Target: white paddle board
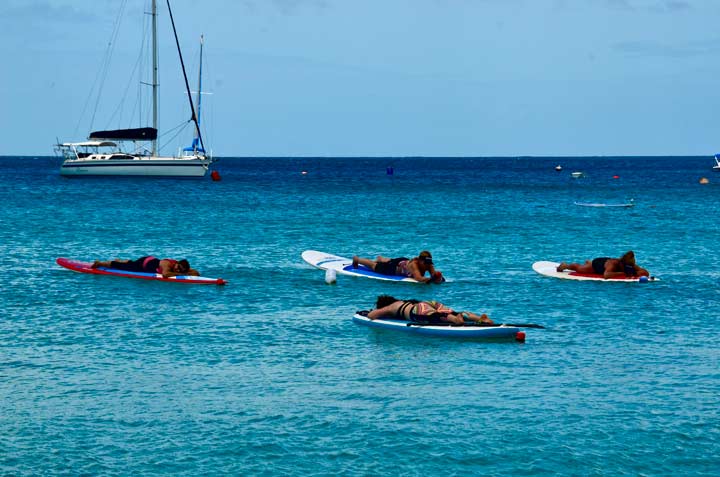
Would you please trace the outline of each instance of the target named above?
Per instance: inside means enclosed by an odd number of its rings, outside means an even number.
[[[555,278],[586,281],[622,282],[641,282],[641,277],[627,278],[623,277],[606,279],[602,275],[596,274],[584,274],[568,270],[564,270],[558,273],[557,268],[560,264],[559,262],[541,261],[533,263],[532,267],[534,271],[542,275]],[[649,281],[657,281],[658,279],[654,277],[647,277]]]
[[[363,265],[358,265],[358,268],[352,268],[352,259],[322,252],[311,250],[307,250],[302,253],[303,260],[314,267],[324,270],[335,270],[338,274],[376,279],[380,280],[397,282],[422,283],[409,277],[386,275],[380,274]]]

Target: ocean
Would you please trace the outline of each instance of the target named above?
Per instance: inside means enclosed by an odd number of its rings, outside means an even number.
[[[412,158],[224,158],[215,165],[223,179],[61,178],[57,158],[2,157],[0,181],[0,304],[0,475],[391,475],[396,476],[459,475],[717,475],[720,464],[720,270],[719,260],[720,174],[712,172],[712,157]],[[353,312],[372,307],[378,294],[442,301],[455,308],[487,313],[497,322],[531,322],[546,326],[544,330],[528,329],[526,343],[448,340],[372,330],[352,323]],[[449,282],[441,285],[413,285],[339,276],[335,285],[325,284],[324,273],[305,264],[299,255],[308,248],[346,256],[412,256],[427,248]],[[146,254],[187,259],[202,275],[227,279],[227,286],[194,286],[72,273],[54,264],[57,256],[85,260],[139,257]],[[577,282],[542,277],[531,269],[534,261],[582,261],[599,256],[617,256],[632,248],[640,264],[661,280],[648,284]],[[633,199],[633,208],[587,208],[573,202],[624,202]]]

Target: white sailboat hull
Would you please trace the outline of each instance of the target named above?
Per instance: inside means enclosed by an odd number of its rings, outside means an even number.
[[[137,157],[132,159],[123,159],[117,160],[113,159],[101,160],[96,159],[88,160],[81,159],[64,161],[60,170],[61,175],[66,176],[154,176],[177,177],[202,177],[206,175],[212,160],[208,158],[159,158]]]

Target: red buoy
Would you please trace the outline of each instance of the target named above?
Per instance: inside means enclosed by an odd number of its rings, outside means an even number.
[[[618,175],[614,175],[613,178],[614,179],[619,179],[619,176]]]
[[[215,170],[214,169],[211,173],[211,177],[213,181],[220,181],[221,179],[219,172]]]
[[[516,333],[516,338],[515,336],[516,341],[521,342],[525,342],[526,336],[525,332],[521,331],[520,331]]]

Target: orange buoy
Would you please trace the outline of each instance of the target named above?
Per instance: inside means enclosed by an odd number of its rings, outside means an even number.
[[[217,170],[213,170],[211,173],[211,177],[213,181],[220,181],[221,179],[219,172]]]

